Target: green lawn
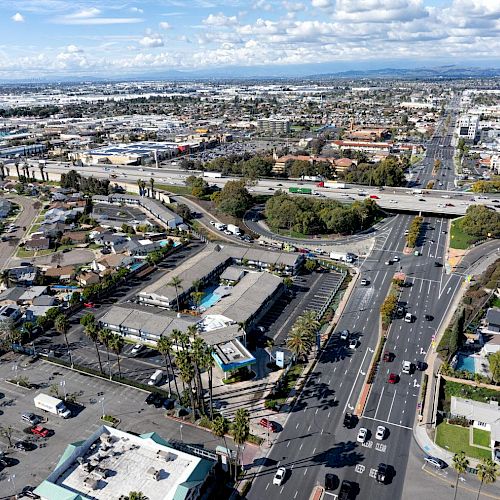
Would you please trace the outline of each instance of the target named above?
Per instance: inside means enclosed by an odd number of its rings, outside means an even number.
[[[457,219],[451,222],[450,241],[450,247],[454,249],[459,249],[464,250],[468,248],[473,243],[477,240],[477,238],[466,233],[462,230],[460,222],[461,222],[461,219]]]
[[[191,193],[191,188],[190,188],[186,186],[170,185],[162,184],[155,184],[155,188],[171,192],[172,193],[182,195],[190,195]]]
[[[444,387],[445,397],[447,401],[451,400],[451,396],[454,396],[477,401],[487,403],[491,400],[498,401],[500,398],[500,393],[492,389],[472,386],[467,384],[462,384],[457,382],[445,381]]]
[[[491,442],[491,438],[490,433],[491,432],[475,428],[473,430],[473,442],[477,445],[489,447]]]
[[[462,451],[469,457],[478,459],[485,458],[491,458],[491,451],[474,447],[469,445],[469,428],[453,425],[443,422],[436,427],[436,444],[441,447],[453,453],[457,453]]]

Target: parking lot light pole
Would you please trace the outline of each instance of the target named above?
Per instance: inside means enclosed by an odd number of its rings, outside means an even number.
[[[66,394],[67,396],[65,386],[65,380],[61,380],[60,382],[60,386],[63,388],[64,394],[64,400],[66,400]]]
[[[101,403],[102,411],[102,417],[104,420],[105,415],[104,404],[104,398],[102,398],[98,401]]]
[[[183,442],[182,430],[183,426],[184,425],[180,424],[180,432],[181,442]]]

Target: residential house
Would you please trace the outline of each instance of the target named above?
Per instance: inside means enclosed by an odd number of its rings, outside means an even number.
[[[112,254],[110,255],[104,256],[97,260],[94,259],[90,265],[91,270],[101,275],[107,274],[113,272],[121,267],[124,267],[130,265],[134,262],[134,259],[124,254]]]
[[[31,251],[35,251],[46,250],[50,248],[50,240],[38,233],[36,233],[31,236],[31,238],[25,242],[25,249]]]
[[[94,237],[95,243],[102,245],[108,248],[112,253],[117,254],[122,252],[126,250],[128,242],[129,241],[127,236],[123,234],[117,234],[110,232],[106,232],[98,235]]]
[[[61,240],[62,239],[68,239],[70,240],[72,244],[85,244],[87,241],[87,237],[88,233],[85,231],[70,231],[63,233]]]
[[[37,318],[45,315],[50,308],[56,307],[57,303],[55,297],[47,295],[42,295],[34,298],[32,304],[25,311],[24,316],[26,321],[30,322],[34,322]]]
[[[25,292],[26,288],[19,286],[14,287],[5,289],[0,294],[0,306],[7,305],[17,305],[20,297]]]
[[[24,293],[20,296],[18,300],[18,304],[23,305],[31,305],[35,299],[43,295],[47,294],[48,290],[48,286],[32,286],[26,289],[25,289]]]
[[[4,305],[0,307],[0,322],[12,320],[14,322],[21,317],[22,313],[20,307],[16,305]]]
[[[500,309],[496,308],[488,308],[483,324],[479,331],[480,331],[483,343],[482,354],[487,355],[500,351]]]
[[[9,200],[2,198],[0,200],[0,218],[6,218],[12,210],[12,204]]]
[[[94,272],[83,272],[78,275],[77,276],[76,278],[79,284],[83,286],[87,286],[96,284],[100,282],[100,276]]]
[[[44,274],[44,276],[52,281],[67,282],[75,279],[75,266],[71,265],[64,266],[50,267]]]
[[[500,309],[496,308],[488,308],[486,315],[486,327],[489,332],[500,334]]]
[[[22,285],[28,286],[32,285],[35,281],[37,277],[38,273],[38,268],[34,266],[20,266],[18,267],[10,268],[8,271],[8,277],[11,282]]]
[[[71,227],[63,222],[58,222],[56,223],[44,224],[40,226],[39,230],[35,234],[41,233],[45,237],[54,239],[61,235]]]
[[[461,417],[467,419],[473,427],[490,432],[490,444],[492,452],[492,458],[500,463],[500,408],[497,401],[491,401],[487,403],[464,399],[459,397],[452,396],[451,401],[450,414],[455,417]]]

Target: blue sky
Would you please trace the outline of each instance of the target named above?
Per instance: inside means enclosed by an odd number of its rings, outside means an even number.
[[[149,74],[163,70],[189,71],[193,70],[238,67],[302,65],[312,63],[336,64],[343,68],[367,66],[374,67],[388,60],[407,66],[422,64],[459,64],[476,60],[478,65],[493,62],[500,53],[500,0],[173,0],[152,0],[138,1],[114,0],[0,0],[0,78],[31,78],[53,76],[124,76]]]

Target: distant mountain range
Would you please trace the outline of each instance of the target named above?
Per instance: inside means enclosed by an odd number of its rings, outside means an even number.
[[[0,79],[0,84],[9,85],[21,84],[42,85],[46,84],[95,83],[126,81],[161,80],[170,81],[188,81],[201,80],[205,81],[238,80],[291,80],[364,79],[453,79],[476,78],[493,78],[500,77],[500,68],[449,65],[433,67],[398,68],[394,67],[338,70],[338,65],[333,69],[333,64],[315,64],[276,66],[230,67],[184,71],[178,70],[161,70],[141,74],[112,77],[80,76],[56,76],[27,79]]]

